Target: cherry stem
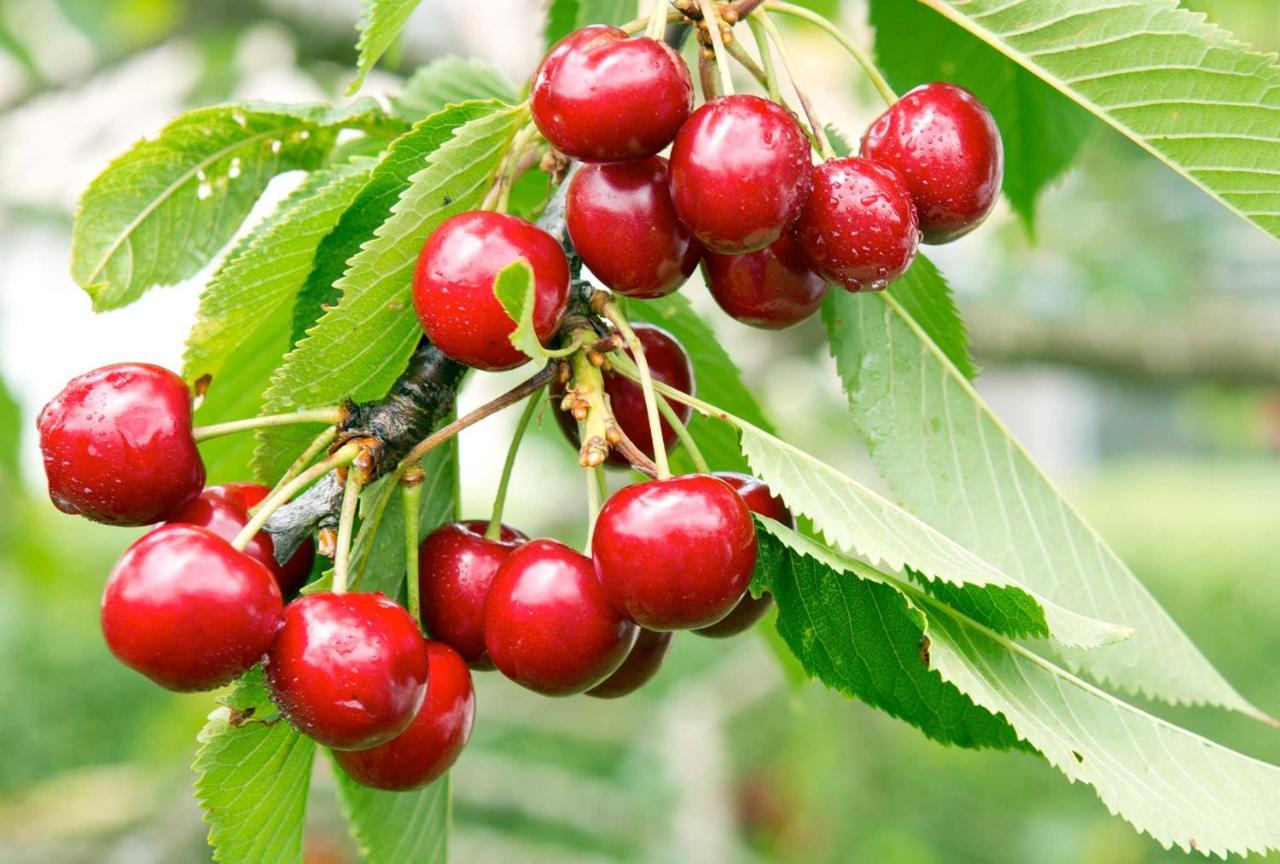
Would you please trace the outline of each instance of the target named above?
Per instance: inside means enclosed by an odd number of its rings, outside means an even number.
[[[504,214],[508,209],[511,191],[525,163],[523,157],[524,153],[539,134],[536,126],[531,121],[517,132],[513,139],[497,181],[496,202],[493,209]]]
[[[342,407],[335,406],[280,414],[266,415],[193,428],[194,441],[200,442],[235,433],[263,428],[303,423],[323,423],[332,425],[341,421]]]
[[[748,16],[753,11],[761,5],[766,0],[735,0],[728,5],[737,13],[739,20]]]
[[[667,0],[654,0],[652,8],[650,12],[645,30],[645,36],[652,39],[661,39],[665,29],[667,16],[665,10],[667,4]]]
[[[770,98],[774,101],[780,103],[782,102],[777,74],[769,41],[762,24],[757,16],[752,15],[747,19],[748,25],[751,30],[759,52],[763,66],[764,85]]]
[[[634,357],[634,361],[639,373],[639,380],[644,398],[653,446],[658,479],[668,480],[671,476],[654,389],[654,383],[642,344],[627,320],[615,303],[610,301],[602,305],[602,313],[618,330],[628,344]]]
[[[419,589],[419,517],[422,491],[421,486],[426,476],[419,465],[413,465],[406,470],[399,480],[402,497],[404,528],[406,573],[406,588],[409,611],[421,630],[422,625]]]
[[[524,398],[546,386],[556,374],[556,364],[552,363],[546,366],[536,374],[510,390],[434,432],[410,450],[400,464],[404,465],[419,462],[430,450],[453,437],[466,428],[520,401]]]
[[[590,557],[595,526],[602,502],[599,479],[595,476],[597,472],[602,472],[603,468],[598,466],[583,469],[587,487],[587,527],[586,540],[584,548],[584,554]]]
[[[803,108],[812,132],[818,143],[818,150],[823,159],[835,158],[835,153],[826,134],[825,128],[819,118],[812,101],[804,90],[799,86],[790,57],[789,51],[781,34],[775,24],[762,11],[758,11],[751,16],[753,21],[757,20],[777,50],[784,70]]]
[[[354,575],[351,581],[351,588],[357,587],[363,579],[373,552],[373,539],[378,531],[384,514],[398,484],[400,476],[398,473],[387,478],[383,483],[362,521],[353,543],[353,559],[359,562],[352,568]]]
[[[496,494],[491,517],[485,533],[486,539],[495,540],[501,537],[502,517],[512,472],[522,440],[539,403],[539,393],[536,392],[529,397],[518,422],[509,446]]]
[[[619,26],[627,35],[632,36],[643,31],[646,36],[650,36],[649,29],[652,18],[653,12],[651,11]],[[681,12],[674,10],[668,10],[663,17],[664,25],[685,21],[686,17]],[[659,40],[663,37],[663,28],[658,28],[657,34],[651,37]],[[659,0],[658,7],[665,5],[665,0]]]
[[[772,66],[772,56],[762,47],[762,55],[767,58],[771,69],[767,72],[760,67],[750,55],[738,43],[734,42],[726,46],[731,57],[735,60],[768,91],[772,100],[792,111],[790,106],[780,93],[775,71]],[[817,138],[807,124],[800,122],[801,127],[809,139],[815,151],[820,145]],[[747,20],[758,40],[764,38],[763,30],[758,30],[758,24],[754,17]],[[762,46],[768,42],[761,42]]]
[[[699,0],[699,4],[712,46],[715,64],[720,77],[721,91],[727,95],[731,95],[735,92],[730,68],[727,62],[727,53],[720,28],[721,20],[716,13],[713,0]]]
[[[778,0],[769,0],[763,5],[766,10],[803,19],[822,29],[842,46],[862,68],[887,105],[893,105],[897,100],[897,96],[871,58],[861,47],[857,45],[832,22],[823,16],[806,8]]]
[[[366,479],[362,472],[348,465],[339,519],[333,570],[332,589],[333,594],[342,594],[347,591],[351,545],[355,519],[360,493]]]
[[[658,394],[657,399],[658,407],[663,416],[676,433],[677,437],[686,449],[698,472],[704,474],[710,473],[710,467],[693,437],[685,424],[681,421],[665,396]]]
[[[232,542],[232,546],[241,552],[263,527],[276,510],[312,483],[318,480],[332,470],[350,465],[361,454],[361,445],[354,441],[346,444],[331,456],[303,471],[291,480],[272,491],[259,507],[250,520]]]
[[[311,463],[315,457],[329,446],[337,436],[337,426],[331,426],[325,430],[300,454],[277,482],[267,497],[295,477]],[[266,498],[249,509],[250,516],[255,514],[265,502]]]

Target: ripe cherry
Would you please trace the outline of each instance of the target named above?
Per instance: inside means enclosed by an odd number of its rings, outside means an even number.
[[[261,501],[269,489],[258,484],[238,483],[208,487],[195,499],[169,516],[168,522],[195,525],[210,531],[230,543],[251,519],[247,508]],[[244,552],[267,567],[275,578],[282,594],[287,597],[294,595],[305,583],[310,573],[314,559],[314,542],[308,537],[285,565],[276,563],[271,535],[262,530],[245,547]]]
[[[599,514],[591,541],[595,570],[614,607],[645,628],[656,630],[688,629],[709,626],[727,615],[739,602],[752,579],[757,549],[754,525],[744,500],[723,480],[709,475],[690,475],[644,482],[624,487],[608,499]]]
[[[156,523],[197,496],[204,484],[205,469],[192,434],[191,395],[181,378],[164,368],[147,364],[126,363],[104,366],[73,379],[43,408],[38,419],[39,439],[51,498],[58,510],[112,525],[143,525]]]
[[[347,775],[364,786],[391,791],[406,791],[423,787],[440,778],[452,767],[469,739],[474,722],[475,698],[470,672],[463,658],[449,646],[437,641],[425,641],[429,666],[429,685],[422,705],[407,729],[386,743],[362,750],[334,751],[335,759]]]
[[[675,209],[690,232],[709,250],[725,254],[737,254],[759,250],[773,243],[794,223],[809,192],[810,143],[792,115],[777,103],[752,95],[730,95],[704,104],[695,111],[678,133],[670,157],[672,196]]]
[[[501,526],[500,538],[491,540],[485,537],[487,521],[463,521],[441,526],[425,538],[419,548],[419,578],[423,623],[432,637],[452,646],[473,669],[492,669],[493,665],[486,652],[484,633],[484,610],[485,598],[499,566],[512,552],[527,541],[525,535],[505,525]]]
[[[644,350],[653,379],[690,395],[694,392],[694,373],[688,354],[674,336],[653,325],[638,323],[632,326]],[[655,452],[642,390],[638,384],[614,372],[604,372],[605,389],[615,419],[620,429],[640,450],[651,458]],[[553,383],[550,394],[557,422],[567,439],[576,447],[580,445],[577,423],[569,412],[559,409],[566,392],[562,383]],[[660,426],[665,446],[670,450],[678,439],[675,430],[662,417]],[[692,408],[671,400],[671,406],[682,423],[688,423],[692,414]],[[605,464],[618,468],[628,468],[630,463],[614,449]]]
[[[679,288],[696,267],[702,250],[678,220],[670,196],[667,160],[657,156],[634,161],[584,166],[573,175],[568,188],[566,221],[569,235],[581,260],[601,282],[616,292],[630,297],[651,298],[663,296]]]
[[[800,244],[792,232],[786,232],[770,246],[755,252],[738,255],[706,254],[703,259],[703,270],[710,293],[725,312],[742,323],[765,329],[783,329],[808,318],[821,304],[828,290],[828,282],[812,270]]]
[[[610,676],[623,662],[636,639],[637,627],[614,610],[597,580],[591,559],[556,541],[539,538],[513,551],[498,569],[485,602],[485,641],[490,658],[503,674],[524,687],[549,696],[564,696],[584,692]]]
[[[568,302],[569,268],[560,244],[548,233],[523,219],[495,212],[475,211],[452,216],[438,227],[422,248],[413,279],[413,296],[417,314],[426,335],[444,353],[454,360],[481,369],[493,371],[515,368],[529,359],[510,344],[509,337],[516,324],[493,293],[495,277],[506,267],[522,257],[531,266],[535,282],[534,331],[544,343],[555,334]]]
[[[381,594],[353,593],[342,594],[320,593],[303,596],[287,606],[281,630],[269,654],[265,670],[271,698],[297,730],[334,749],[362,749],[385,743],[406,730],[421,706],[427,685],[428,665],[426,645],[415,622],[404,609]]]
[[[742,498],[749,510],[773,519],[790,528],[796,527],[794,518],[781,499],[775,496],[762,481],[750,475],[732,472],[718,472],[714,474],[734,488]],[[748,593],[744,595],[735,608],[724,618],[712,625],[695,631],[699,635],[715,638],[723,638],[735,635],[748,629],[767,613],[772,604],[772,596],[766,592],[757,598]]]
[[[913,260],[920,237],[915,208],[897,173],[890,168],[856,156],[830,160],[812,170],[812,192],[803,209],[797,229],[807,257],[816,272],[854,292],[866,289],[881,290],[905,271]]]
[[[659,669],[675,634],[671,632],[659,632],[640,628],[636,642],[620,667],[604,681],[587,691],[587,695],[599,698],[611,699],[628,695],[641,687],[654,677]]]
[[[1003,152],[999,130],[990,112],[972,93],[951,83],[932,83],[915,88],[877,118],[862,138],[861,155],[897,170],[916,207],[925,243],[947,243],[971,231],[987,217],[996,202],[1002,182]]]
[[[553,146],[571,157],[590,163],[636,159],[656,154],[670,143],[692,110],[693,88],[689,70],[677,52],[662,42],[645,37],[630,39],[622,29],[606,26],[589,26],[566,36],[549,51],[534,75],[529,97],[534,123]]]
[[[232,548],[229,543],[209,531],[194,526],[174,524],[158,527],[135,542],[118,561],[109,578],[102,599],[101,624],[108,647],[120,661],[168,689],[185,692],[215,689],[235,678],[261,659],[271,646],[281,624],[282,598],[272,574],[258,561]]]

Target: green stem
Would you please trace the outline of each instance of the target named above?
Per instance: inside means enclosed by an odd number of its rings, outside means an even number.
[[[763,67],[766,88],[770,99],[775,102],[782,103],[782,99],[772,52],[767,35],[759,18],[752,14],[748,19],[748,23],[756,43]]]
[[[710,473],[710,468],[699,447],[686,426],[680,419],[664,395],[658,395],[657,402],[659,410],[675,432],[678,438],[688,452],[698,472],[704,474]]]
[[[419,575],[418,558],[419,536],[419,520],[423,474],[419,466],[412,466],[400,480],[403,506],[406,572],[406,587],[409,611],[421,629],[421,607],[419,593]]]
[[[753,22],[757,21],[778,51],[785,72],[803,108],[813,134],[817,141],[820,155],[825,159],[835,158],[835,154],[814,106],[806,91],[799,86],[785,41],[773,21],[760,10],[750,16]]]
[[[595,526],[602,501],[599,481],[595,475],[597,471],[604,471],[600,466],[584,469],[587,487],[588,517],[586,541],[583,554],[590,556],[593,536]]]
[[[326,459],[303,471],[290,481],[277,488],[263,501],[258,510],[232,542],[232,546],[241,552],[263,527],[277,509],[305,488],[332,470],[350,465],[361,452],[360,445],[351,441]]]
[[[351,544],[356,512],[364,479],[360,471],[349,465],[345,482],[338,526],[336,550],[334,560],[332,590],[334,594],[344,594],[348,587]]]
[[[514,465],[519,448],[531,420],[538,407],[540,390],[528,397],[526,406],[520,417],[508,449],[494,503],[491,517],[485,533],[486,539],[495,540],[500,539],[501,533],[503,512]]]
[[[731,95],[735,93],[727,54],[720,29],[720,20],[717,15],[712,0],[698,0],[712,45],[715,56],[714,60],[720,79],[720,90],[725,95]]]
[[[317,455],[328,447],[337,436],[337,426],[331,426],[325,430],[300,454],[277,482],[267,497],[290,481],[309,465]],[[259,510],[266,499],[249,509],[251,515]]]
[[[506,161],[504,168],[498,180],[499,185],[496,203],[494,209],[498,212],[503,213],[507,212],[511,192],[517,177],[524,152],[539,133],[536,127],[531,121],[514,136]]]
[[[362,519],[360,528],[353,542],[353,561],[357,562],[352,568],[354,575],[351,581],[351,588],[357,587],[363,579],[373,552],[375,538],[381,522],[399,481],[399,473],[386,478],[367,513]]]
[[[667,16],[666,12],[667,0],[653,0],[653,5],[648,18],[645,34],[648,38],[658,40],[662,38],[666,23]]]
[[[822,29],[838,42],[857,62],[871,81],[887,105],[891,105],[897,101],[897,96],[868,54],[845,35],[834,23],[822,16],[806,8],[778,0],[769,0],[763,5],[766,10],[803,19]]]
[[[263,428],[303,423],[315,423],[336,424],[341,418],[341,407],[334,406],[288,413],[260,416],[193,428],[193,436],[196,441],[200,442],[235,433]]]
[[[671,477],[667,454],[661,430],[661,426],[654,389],[654,381],[641,342],[618,307],[612,301],[603,305],[603,314],[616,327],[629,346],[639,373],[639,381],[645,401],[653,447],[658,479],[667,479]]]

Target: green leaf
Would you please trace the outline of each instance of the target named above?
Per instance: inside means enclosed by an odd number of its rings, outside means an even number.
[[[897,499],[936,528],[1023,585],[1054,602],[1094,618],[1117,621],[1136,629],[1134,637],[1101,651],[1063,651],[1070,664],[1102,682],[1176,702],[1211,703],[1262,716],[1219,675],[1118,557],[1070,506],[942,352],[923,333],[890,292],[865,297],[833,292],[824,314],[837,367],[849,399],[855,426],[867,442],[873,459]]]
[[[573,31],[590,24],[601,24],[620,25],[637,18],[637,6],[634,0],[550,0],[544,31],[544,42],[549,47]]]
[[[532,267],[524,258],[518,258],[499,272],[494,282],[494,294],[516,325],[509,337],[511,345],[533,360],[547,360],[548,356],[535,331],[533,318],[536,298]]]
[[[519,97],[515,87],[495,68],[480,61],[449,56],[437,60],[417,70],[398,95],[392,97],[392,104],[401,116],[416,122],[450,105],[467,101],[495,99],[508,104],[515,103]]]
[[[219,708],[212,712],[198,739],[200,745],[193,768],[199,775],[194,788],[210,827],[209,842],[214,851],[214,860],[228,864],[255,864],[268,861],[283,864],[300,864],[306,802],[316,745],[279,717],[268,698],[260,669],[255,668],[245,675]]]
[[[687,299],[677,293],[651,300],[627,301],[623,308],[631,320],[644,321],[667,330],[681,343],[689,354],[694,370],[695,394],[768,432],[773,429],[751,391],[742,383],[740,371],[721,346],[712,329],[692,308]],[[688,428],[713,470],[749,472],[749,468],[738,447],[737,432],[730,426],[695,413]],[[673,469],[684,474],[694,470],[687,454],[678,451],[672,454]]]
[[[96,311],[117,308],[136,300],[151,286],[173,284],[196,273],[227,243],[273,176],[289,170],[317,168],[332,147],[340,128],[355,126],[381,128],[390,123],[373,103],[363,101],[340,111],[323,106],[294,106],[259,103],[220,106],[192,111],[171,122],[155,138],[142,141],[115,160],[92,182],[80,200],[72,236],[72,275],[91,297]]]
[[[358,38],[356,47],[358,52],[357,75],[345,91],[350,95],[358,91],[365,78],[380,58],[395,42],[420,0],[362,0],[362,11],[357,23]]]
[[[1017,745],[1017,735],[1000,717],[974,704],[968,697],[946,682],[926,663],[925,615],[887,579],[870,567],[835,555],[813,541],[769,520],[760,520],[759,547],[753,590],[769,590],[778,606],[777,630],[806,672],[831,688],[917,726],[932,739],[961,746],[1006,749]]]
[[[411,277],[419,251],[431,232],[448,217],[477,207],[489,189],[514,132],[527,116],[523,110],[492,103],[468,103],[446,109],[415,127],[415,145],[423,162],[392,208],[391,215],[364,244],[337,285],[342,300],[325,313],[294,350],[287,355],[268,392],[267,413],[338,402],[347,397],[358,401],[381,397],[404,368],[422,333],[411,303]],[[262,430],[254,467],[264,476],[278,476],[306,444],[314,429],[296,426]]]
[[[447,776],[423,789],[404,792],[393,792],[371,789],[354,782],[335,764],[335,775],[341,803],[364,864],[401,864],[406,861],[415,864],[446,864],[450,815],[450,790]]]
[[[1233,211],[1276,238],[1280,238],[1280,70],[1273,55],[1256,54],[1229,34],[1169,0],[1024,0],[922,0],[930,6],[1057,89],[1170,166]]]
[[[875,48],[878,61],[893,87],[901,93],[927,82],[946,80],[973,90],[992,112],[1001,131],[1005,155],[1003,189],[1009,201],[1030,232],[1034,227],[1035,205],[1040,194],[1069,168],[1084,141],[1096,125],[1092,118],[1055,89],[922,4],[897,0],[872,0],[870,19],[876,30]]]

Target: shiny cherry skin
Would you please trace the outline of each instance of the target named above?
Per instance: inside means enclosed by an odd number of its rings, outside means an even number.
[[[693,86],[687,66],[677,52],[665,43],[645,37],[629,38],[619,27],[589,26],[566,36],[549,51],[534,75],[529,96],[533,122],[552,145],[569,156],[586,162],[606,162],[637,159],[657,154],[670,143],[692,110]]]
[[[649,682],[657,673],[674,637],[674,632],[659,632],[640,628],[635,644],[620,667],[604,681],[587,691],[586,695],[598,698],[613,699],[628,695]]]
[[[197,498],[169,516],[166,524],[178,523],[194,525],[210,531],[228,542],[232,542],[251,519],[245,503],[253,493],[246,493],[242,487],[254,486],[258,484],[229,484],[206,488]],[[271,535],[261,530],[245,547],[244,552],[267,567],[273,574],[283,596],[291,597],[302,587],[310,573],[314,557],[314,543],[309,537],[284,566],[276,563]]]
[[[709,250],[723,254],[739,254],[759,250],[773,243],[794,223],[809,192],[810,144],[791,113],[772,101],[751,95],[730,95],[704,104],[695,111],[678,133],[670,157],[672,197],[676,212],[695,238]]]
[[[784,329],[805,320],[817,310],[828,292],[828,282],[811,269],[800,244],[792,232],[786,232],[772,244],[759,251],[738,255],[705,254],[702,265],[708,289],[722,310],[744,324],[764,329]]]
[[[774,495],[762,481],[750,475],[733,472],[716,472],[712,475],[722,479],[737,491],[750,511],[773,519],[790,528],[796,527],[794,518],[781,499]],[[772,596],[766,592],[757,598],[747,593],[727,616],[714,624],[694,631],[699,635],[714,638],[724,638],[738,634],[750,628],[767,613],[772,604]]]
[[[643,348],[654,380],[688,394],[694,395],[694,373],[689,356],[675,337],[658,327],[643,323],[631,325]],[[651,458],[655,452],[642,390],[638,384],[614,372],[604,372],[604,384],[614,417],[621,430],[640,450]],[[559,408],[565,393],[564,384],[556,382],[550,390],[556,420],[566,438],[576,447],[580,446],[577,424],[570,413]],[[665,446],[670,450],[677,443],[677,434],[664,418],[660,418],[660,428]],[[689,406],[671,401],[671,406],[682,423],[688,423],[693,413]],[[629,468],[629,463],[618,451],[612,450],[605,464],[615,468]]]
[[[930,83],[910,91],[872,123],[862,139],[860,155],[896,169],[916,207],[925,244],[947,243],[969,232],[986,219],[995,204],[1001,187],[1003,168],[1003,148],[999,130],[989,110],[970,91],[949,83]]]
[[[422,705],[428,678],[428,661],[424,638],[408,612],[381,594],[357,593],[318,593],[301,597],[288,605],[280,632],[268,655],[265,673],[271,698],[295,728],[332,749],[363,749],[388,742],[407,728]]]
[[[501,526],[499,539],[485,538],[488,522],[475,520],[451,523],[441,526],[425,538],[419,547],[419,581],[424,625],[433,638],[447,644],[457,651],[471,668],[479,670],[493,669],[493,665],[486,652],[484,636],[484,610],[485,598],[499,566],[515,549],[527,542],[526,535],[505,525]]]
[[[206,530],[191,525],[163,525],[138,539],[118,561],[107,582],[101,605],[101,625],[109,649],[120,661],[166,688],[182,692],[211,690],[232,680],[261,659],[272,645],[281,623],[283,606],[280,592],[271,573],[260,562],[232,548],[228,542]]]
[[[495,279],[503,269],[522,257],[531,266],[535,282],[534,331],[543,342],[554,336],[567,305],[569,288],[569,266],[559,243],[541,228],[515,216],[487,211],[474,211],[451,216],[435,230],[421,251],[413,279],[413,297],[418,318],[428,338],[451,359],[479,369],[494,371],[515,368],[529,359],[510,344],[509,337],[516,325],[493,293]]]
[[[111,525],[146,525],[155,523],[198,496],[205,482],[205,469],[192,434],[191,394],[182,379],[164,368],[148,364],[126,363],[104,366],[73,379],[43,408],[38,419],[39,440],[51,500],[60,511]]]
[[[600,582],[615,608],[643,627],[654,630],[692,629],[709,626],[726,616],[742,598],[752,578],[757,550],[754,523],[742,498],[724,480],[708,475],[688,475],[668,479],[643,482],[624,487],[609,498],[599,513],[592,539],[593,562]]]
[[[442,777],[454,764],[468,741],[474,724],[475,698],[470,672],[464,659],[448,645],[437,641],[425,641],[429,667],[429,684],[423,704],[406,730],[388,742],[371,748],[333,752],[335,759],[347,775],[364,786],[390,791],[407,791],[423,787]]]
[[[524,687],[549,696],[565,696],[585,692],[611,675],[623,662],[636,639],[637,627],[614,610],[597,580],[591,559],[555,540],[541,539],[527,543],[511,553],[498,569],[485,602],[485,641],[490,658],[504,675]]]
[[[845,157],[830,160],[812,169],[813,189],[797,225],[798,235],[813,269],[821,275],[853,292],[865,289],[881,290],[908,269],[916,253],[920,236],[915,207],[898,174],[893,169],[860,157]]]
[[[658,298],[679,289],[696,267],[702,250],[679,221],[671,202],[667,160],[657,156],[633,161],[584,166],[575,173],[568,188],[566,221],[569,235],[584,264],[605,285],[619,294],[639,298]]]

